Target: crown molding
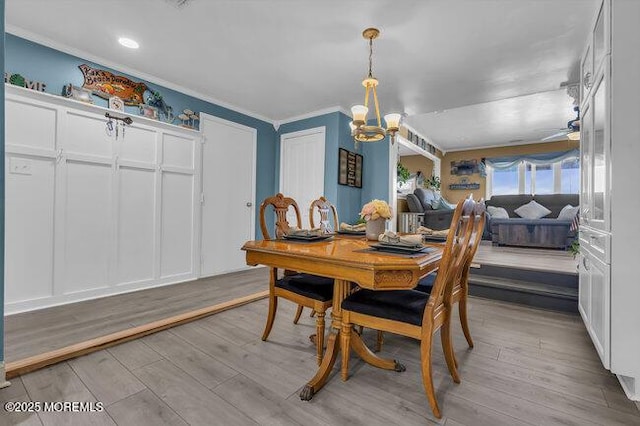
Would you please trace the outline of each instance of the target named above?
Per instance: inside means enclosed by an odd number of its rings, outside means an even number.
[[[156,76],[128,67],[124,65],[67,45],[11,24],[5,24],[5,32],[54,49],[71,55],[79,57],[130,75],[184,94],[228,109],[255,119],[271,124],[275,127],[276,121],[257,113],[200,93],[180,85],[165,80]]]
[[[334,106],[310,112],[296,116],[290,117],[282,120],[278,120],[274,122],[274,126],[277,130],[281,125],[290,123],[301,120],[320,116],[336,112],[340,112],[350,117],[350,113],[344,108],[340,106]]]

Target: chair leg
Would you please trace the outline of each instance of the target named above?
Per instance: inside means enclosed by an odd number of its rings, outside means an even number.
[[[421,365],[423,385],[430,405],[432,409],[433,413],[436,418],[442,418],[441,413],[436,398],[433,384],[431,356],[432,335],[430,332],[428,336],[424,336],[421,342]]]
[[[376,341],[375,352],[379,352],[381,351],[384,339],[382,330],[381,332],[379,329],[377,332],[377,337]]]
[[[456,383],[460,383],[460,379],[457,370],[457,363],[455,359],[453,344],[451,336],[450,324],[450,320],[446,320],[440,330],[442,346],[446,363],[453,380]]]
[[[470,332],[467,315],[467,295],[463,294],[459,302],[459,314],[462,330],[470,348],[474,348],[474,344]]]
[[[302,305],[298,305],[297,309],[293,322],[295,324],[297,324],[304,308]]]
[[[325,328],[325,311],[317,311],[316,324],[316,340],[317,358],[317,362],[319,366],[322,362],[324,342]]]
[[[314,309],[312,309],[309,316],[312,317],[314,317],[316,314],[316,310]]]
[[[344,322],[344,317],[341,332],[341,347],[342,351],[341,374],[342,381],[346,381],[348,378],[348,373],[350,353],[350,344],[352,328],[352,325]]]
[[[264,331],[262,336],[262,340],[265,341],[268,337],[272,329],[277,309],[277,297],[270,293],[269,298],[269,308],[267,320]]]

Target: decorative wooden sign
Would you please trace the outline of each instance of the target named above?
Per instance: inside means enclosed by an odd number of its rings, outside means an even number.
[[[363,156],[341,148],[339,148],[339,173],[338,184],[361,188],[362,186],[362,178]]]
[[[4,75],[4,79],[5,83],[8,83],[29,89],[45,92],[46,88],[46,84],[42,82],[33,81],[26,79],[20,74],[12,74],[5,72]]]
[[[138,105],[144,102],[143,94],[147,89],[146,84],[141,82],[135,82],[123,76],[119,76],[107,71],[93,68],[86,64],[83,64],[78,67],[82,71],[84,78],[84,83],[82,87],[91,91],[98,96],[104,99],[108,99],[113,96],[117,96],[127,105]]]

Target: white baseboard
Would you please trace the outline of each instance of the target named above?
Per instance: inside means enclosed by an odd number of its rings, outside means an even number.
[[[640,410],[640,404],[637,402],[640,402],[640,384],[636,378],[629,377],[620,375],[617,375],[619,381],[627,397],[631,400],[636,402]]]
[[[3,388],[10,386],[11,383],[8,381],[6,381],[5,368],[5,364],[3,360],[1,363],[0,361],[0,389]]]

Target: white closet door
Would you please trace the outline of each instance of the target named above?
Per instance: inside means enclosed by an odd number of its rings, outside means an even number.
[[[194,274],[194,215],[195,174],[194,161],[195,139],[165,133],[162,137],[163,157],[162,161],[161,222],[161,240],[160,277],[164,279],[177,279],[182,276],[188,276]]]
[[[300,209],[302,223],[302,227],[307,229],[310,225],[309,218],[309,207],[312,201],[324,194],[325,143],[325,128],[321,127],[298,132],[281,135],[280,178],[280,192],[296,201]],[[290,208],[288,218],[290,224],[296,224],[295,215]],[[335,203],[335,200],[329,200]]]
[[[255,201],[256,133],[255,129],[203,114],[201,118],[201,126],[205,142],[203,146],[202,165],[202,188],[203,194],[201,244],[201,276],[207,276],[240,270],[247,268],[244,253],[240,249],[245,242],[255,238]]]
[[[111,210],[112,178],[113,174],[111,165],[100,163],[85,162],[68,160],[66,166],[65,208],[63,213],[65,234],[64,243],[65,260],[64,265],[65,279],[59,283],[63,294],[73,293],[107,287],[109,283],[110,256],[112,244],[111,222],[112,218]]]
[[[138,127],[135,123],[126,130],[126,137],[117,141],[118,152],[116,188],[116,239],[115,252],[116,264],[115,281],[117,285],[122,285],[152,280],[154,276],[156,235],[156,222],[157,196],[156,191],[157,161],[157,132],[152,129]]]
[[[7,99],[5,105],[6,132],[5,137],[5,185],[6,189],[5,216],[5,300],[7,304],[44,298],[53,296],[54,241],[54,186],[55,180],[57,111],[55,107],[38,102],[27,103],[14,99]]]
[[[54,204],[55,158],[24,157],[7,153],[5,162],[6,166],[6,192],[5,243],[5,262],[6,302],[10,303],[53,296],[53,250]]]

